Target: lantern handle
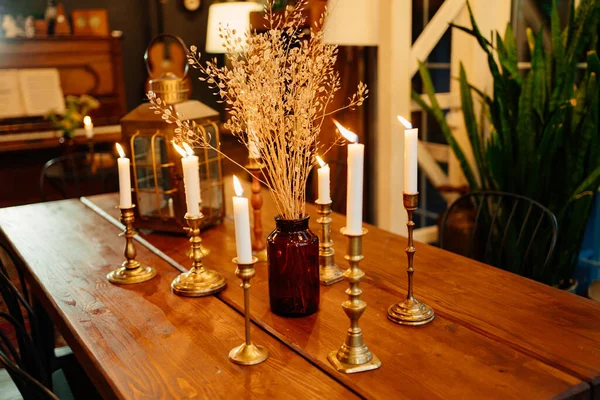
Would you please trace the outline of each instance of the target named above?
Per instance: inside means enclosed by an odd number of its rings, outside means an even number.
[[[173,40],[180,45],[186,55],[186,59],[184,63],[184,74],[181,80],[185,80],[187,78],[189,69],[189,64],[187,60],[187,57],[189,53],[188,49],[184,41],[179,37],[175,35],[171,34],[159,34],[151,40],[144,54],[144,59],[147,71],[149,76],[152,76],[152,70],[150,66],[150,53],[153,47],[161,40],[166,46],[165,37]]]

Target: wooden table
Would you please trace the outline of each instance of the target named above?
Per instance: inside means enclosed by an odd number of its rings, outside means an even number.
[[[406,295],[406,239],[370,226],[364,241],[365,260],[361,265],[367,275],[362,286],[368,307],[360,322],[367,344],[383,363],[379,370],[349,376],[336,372],[327,361],[327,353],[341,345],[349,322],[339,304],[346,299],[347,282],[322,288],[320,312],[305,318],[289,319],[276,316],[269,311],[267,264],[258,264],[251,291],[253,339],[268,348],[272,354],[265,363],[252,367],[240,367],[227,361],[228,350],[243,341],[243,296],[231,259],[235,255],[234,228],[231,219],[203,233],[204,244],[212,250],[204,264],[225,274],[229,287],[216,297],[190,299],[171,295],[169,284],[179,271],[139,244],[138,259],[156,266],[160,277],[141,285],[115,286],[108,283],[104,275],[122,260],[123,243],[117,228],[77,200],[70,200],[0,210],[0,225],[6,239],[24,261],[33,289],[66,337],[70,346],[103,395],[108,398],[278,397],[287,398],[503,398],[528,399],[539,398],[600,399],[600,306],[596,303],[424,244],[416,244],[416,295],[435,309],[437,318],[429,325],[416,328],[398,326],[386,320],[386,308]],[[144,237],[185,267],[189,267],[187,238],[153,233]],[[338,231],[344,224],[343,216],[333,215],[333,236],[338,261],[341,265],[347,242]],[[116,194],[90,198],[100,208],[116,216]],[[267,231],[274,227],[271,198],[265,196],[263,222]],[[308,205],[308,212],[315,216],[315,208]],[[228,193],[228,214],[232,210]]]

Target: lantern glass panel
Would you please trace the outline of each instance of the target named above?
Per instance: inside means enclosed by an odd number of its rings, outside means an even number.
[[[171,179],[173,164],[168,162],[167,147],[167,142],[165,137],[157,133],[152,134],[140,132],[132,138],[134,161],[134,168],[136,191],[138,198],[139,212],[142,217],[174,218],[173,194],[178,190],[173,187]]]

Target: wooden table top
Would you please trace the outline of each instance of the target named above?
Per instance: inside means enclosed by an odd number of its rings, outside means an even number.
[[[360,265],[367,274],[361,285],[368,307],[360,322],[366,343],[382,362],[380,370],[348,375],[336,372],[327,361],[327,354],[341,345],[349,322],[340,305],[346,298],[344,281],[322,289],[320,311],[309,317],[293,319],[278,317],[269,311],[267,270],[265,262],[257,264],[251,290],[252,320],[260,327],[253,330],[253,339],[271,350],[270,359],[257,367],[239,367],[227,361],[228,350],[243,341],[243,317],[235,312],[243,309],[243,294],[231,260],[235,253],[233,222],[227,217],[223,224],[203,232],[203,243],[213,251],[205,260],[205,266],[222,272],[228,281],[228,288],[216,297],[189,299],[171,295],[169,284],[178,271],[139,244],[137,258],[158,268],[160,277],[144,284],[126,287],[110,285],[103,276],[122,260],[123,242],[112,225],[77,200],[69,200],[0,210],[0,226],[9,243],[17,250],[30,272],[34,287],[61,328],[74,351],[105,396],[129,398],[160,397],[229,397],[246,393],[253,396],[286,397],[451,398],[600,398],[600,306],[596,303],[418,242],[415,260],[415,295],[435,309],[437,318],[429,325],[416,328],[395,325],[386,319],[386,308],[404,297],[406,288],[406,239],[370,226],[364,241],[365,260]],[[186,237],[153,233],[144,238],[189,269]],[[332,228],[338,264],[343,264],[346,242],[338,229],[344,225],[344,217],[334,214]],[[115,216],[116,194],[91,197],[96,205]],[[262,219],[267,231],[274,227],[272,201],[266,195]],[[227,212],[231,214],[230,181],[226,182]],[[316,216],[315,207],[308,205],[308,212]]]

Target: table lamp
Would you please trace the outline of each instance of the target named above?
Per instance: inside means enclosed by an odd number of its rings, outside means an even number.
[[[235,1],[231,2],[215,3],[210,6],[208,14],[206,45],[206,52],[216,54],[226,53],[226,48],[224,47],[223,38],[219,37],[219,26],[226,27],[236,31],[236,37],[244,38],[245,33],[250,30],[250,23],[249,16],[251,12],[258,11],[263,11],[263,5],[250,1]],[[238,45],[235,52],[241,51],[246,41],[242,40]]]

